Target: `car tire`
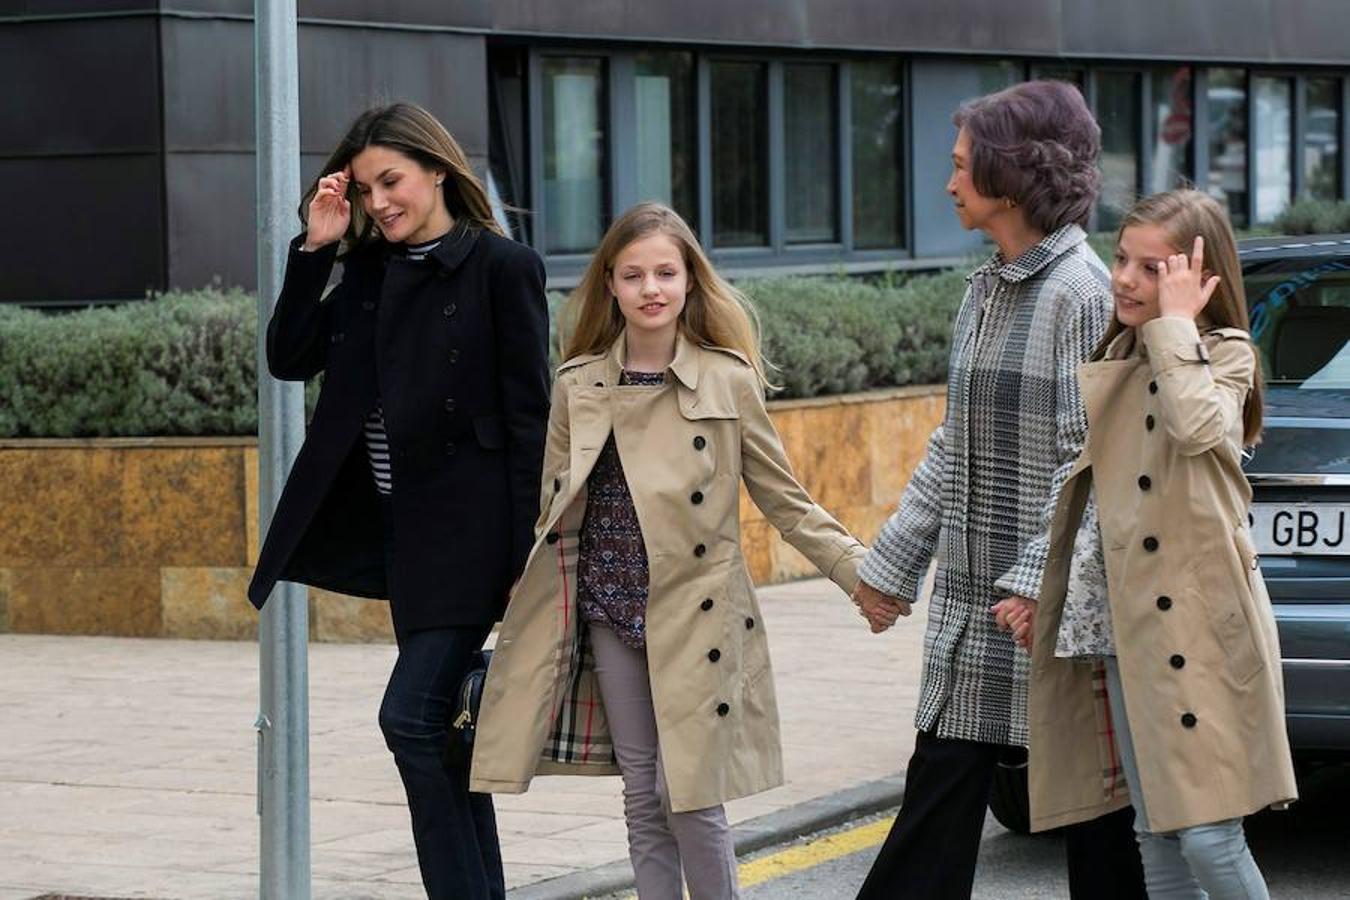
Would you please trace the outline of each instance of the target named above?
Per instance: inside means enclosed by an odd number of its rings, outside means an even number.
[[[998,822],[1009,831],[1019,834],[1030,834],[1029,794],[1027,772],[1027,754],[1024,748],[1011,748],[997,761],[990,793],[989,808]]]

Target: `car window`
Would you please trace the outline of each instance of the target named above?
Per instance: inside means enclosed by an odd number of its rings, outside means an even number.
[[[1311,389],[1350,389],[1350,258],[1285,259],[1246,263],[1243,269],[1253,340],[1258,347],[1267,383]]]

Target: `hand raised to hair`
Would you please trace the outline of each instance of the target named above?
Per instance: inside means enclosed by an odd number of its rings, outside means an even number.
[[[1190,257],[1183,253],[1173,254],[1160,263],[1159,294],[1159,305],[1160,315],[1195,319],[1205,307],[1221,280],[1217,275],[1204,276],[1204,239],[1197,234]]]
[[[341,239],[347,230],[351,219],[351,208],[346,196],[350,183],[350,168],[345,168],[341,171],[327,175],[319,179],[316,191],[308,207],[307,229],[304,250],[311,251]]]
[[[911,604],[907,601],[887,595],[859,580],[851,598],[863,616],[867,618],[873,634],[884,631],[893,625],[899,616],[907,616],[911,614]]]

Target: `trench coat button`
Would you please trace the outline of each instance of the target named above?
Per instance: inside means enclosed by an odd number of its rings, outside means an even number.
[[[745,620],[745,628],[748,630],[755,628],[755,619],[752,617],[747,617]]]
[[[1156,381],[1150,381],[1148,388],[1150,394],[1157,394],[1158,388]]]
[[[337,344],[343,342],[345,339],[345,334],[339,331],[331,334],[330,341],[333,344]]]
[[[1169,663],[1173,669],[1180,669],[1184,667],[1186,663],[1184,656],[1177,654],[1173,654],[1169,659]]]
[[[460,354],[458,348],[451,348],[448,353],[448,360],[450,364],[455,364],[458,360]]]
[[[707,653],[709,661],[715,663],[719,661],[721,657],[720,649],[714,648]]]
[[[445,410],[452,413],[455,411],[456,405],[454,398],[446,398],[444,405]]]
[[[556,478],[553,481],[553,490],[556,494],[556,492],[560,491],[561,485],[560,479]]]
[[[700,491],[696,491],[691,495],[690,499],[693,504],[697,505],[702,503],[704,499],[704,495]]]
[[[457,311],[457,305],[453,302],[446,305],[443,309],[444,316],[448,318],[453,317]]]
[[[725,717],[729,712],[730,708],[727,703],[723,702],[718,704],[716,708],[716,712],[719,717]]]
[[[604,383],[602,382],[595,382],[593,386],[597,388],[602,388],[604,387]]]
[[[694,437],[693,442],[693,447],[697,450],[703,450],[706,446],[706,440],[702,435]]]
[[[362,302],[361,306],[364,311],[370,312],[375,310],[376,305],[373,301],[367,300]]]
[[[1193,713],[1187,712],[1182,715],[1180,719],[1182,725],[1186,728],[1194,728],[1198,722],[1197,718]]]
[[[1143,546],[1146,551],[1151,552],[1155,552],[1159,546],[1158,540],[1152,536],[1148,536],[1143,541]]]
[[[1141,490],[1148,491],[1151,487],[1151,478],[1146,475],[1141,475],[1138,480],[1138,485]]]
[[[455,443],[452,441],[447,441],[445,447],[445,452],[447,456],[453,456],[456,452],[457,448]]]
[[[1145,423],[1147,431],[1152,431],[1154,428],[1156,423],[1153,415],[1150,414],[1146,416]]]
[[[552,545],[558,543],[560,536],[557,531],[547,533],[545,540],[547,544]]]
[[[1156,604],[1157,608],[1161,611],[1166,611],[1172,609],[1173,601],[1169,596],[1164,595],[1157,597]]]
[[[706,598],[701,602],[700,607],[701,610],[706,612],[712,609],[714,605],[714,600],[711,598]]]
[[[694,556],[702,558],[706,553],[706,546],[700,542],[694,549]]]

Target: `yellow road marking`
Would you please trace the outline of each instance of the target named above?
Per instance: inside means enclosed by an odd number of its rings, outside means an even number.
[[[892,816],[884,819],[837,833],[742,863],[738,867],[739,886],[744,889],[792,874],[882,844],[894,821]],[[629,892],[622,900],[632,900],[638,896]]]

